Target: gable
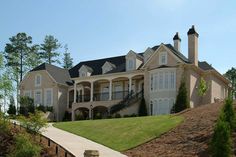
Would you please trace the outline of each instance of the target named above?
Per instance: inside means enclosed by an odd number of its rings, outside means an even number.
[[[146,68],[150,69],[157,68],[163,65],[160,62],[161,58],[160,57],[161,54],[166,54],[167,56],[167,64],[165,64],[165,66],[170,67],[176,66],[178,63],[183,62],[183,61],[173,54],[173,52],[168,48],[164,45],[163,44],[157,49],[156,50],[150,57],[143,66],[142,68]]]

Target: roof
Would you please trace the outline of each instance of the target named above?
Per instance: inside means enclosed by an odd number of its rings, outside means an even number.
[[[106,61],[116,66],[112,70],[108,72],[107,73],[107,74],[112,73],[125,72],[126,70],[126,62],[125,55],[122,56],[113,57],[100,59],[95,60],[85,61],[81,62],[69,70],[69,71],[71,78],[79,77],[79,70],[83,65],[89,67],[93,70],[91,75],[98,75],[103,74],[102,71],[102,67]],[[166,47],[179,58],[183,61],[188,64],[190,64],[189,60],[183,54],[177,50],[170,44],[165,44]],[[206,62],[204,60],[203,62],[199,62],[199,67],[203,70],[213,70],[214,68]],[[155,51],[161,46],[159,45],[158,45],[151,48],[154,52]],[[137,57],[143,58],[143,54],[145,53],[137,53]],[[139,69],[142,65],[138,68]]]
[[[40,65],[31,70],[30,72],[36,71],[45,70],[51,75],[56,82],[62,84],[66,85],[71,83],[71,80],[70,75],[68,70],[66,69],[61,68],[47,63],[44,63]]]

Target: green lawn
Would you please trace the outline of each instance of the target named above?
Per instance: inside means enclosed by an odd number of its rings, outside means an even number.
[[[76,121],[72,122],[63,122],[52,124],[56,127],[64,130],[84,137],[91,140],[109,147],[115,150],[119,151],[123,151],[129,149],[146,142],[154,138],[158,137],[162,134],[175,127],[184,120],[182,116],[176,116],[164,115],[162,116],[150,116],[146,117],[124,118],[113,119],[97,120]]]

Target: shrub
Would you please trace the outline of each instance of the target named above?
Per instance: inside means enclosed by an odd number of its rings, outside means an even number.
[[[78,114],[76,114],[75,119],[76,120],[85,120],[84,116],[82,112],[78,112]]]
[[[11,96],[10,99],[9,109],[8,109],[7,113],[11,116],[16,115],[16,110],[14,98],[15,97]]]
[[[63,118],[63,121],[71,121],[71,113],[70,113],[67,111],[66,110]]]
[[[226,122],[221,118],[219,118],[214,129],[213,137],[211,141],[210,146],[211,153],[213,157],[229,157],[231,153],[231,142],[230,127],[228,123]],[[223,116],[221,113],[221,117]]]
[[[33,113],[35,112],[34,101],[32,98],[28,97],[21,97],[20,100],[20,108],[19,113],[25,116],[28,116],[29,113]]]
[[[38,157],[40,155],[41,149],[39,145],[35,144],[31,138],[26,134],[17,134],[15,138],[16,142],[14,147],[11,152],[8,156],[9,157]]]
[[[102,119],[102,114],[99,112],[97,112],[94,117],[94,119]]]
[[[36,107],[36,109],[45,113],[46,111],[46,109],[44,105],[40,105]]]
[[[147,116],[147,110],[146,103],[144,98],[143,97],[140,103],[138,114],[140,116]]]
[[[232,131],[235,127],[235,114],[233,106],[233,100],[229,98],[228,97],[225,101],[225,103],[223,109],[224,116],[223,117],[225,121],[229,123],[230,128]]]
[[[121,115],[118,113],[116,113],[114,117],[115,118],[121,118]]]
[[[0,110],[0,136],[1,134],[5,134],[9,133],[10,129],[10,125],[8,120],[7,120],[4,115]]]
[[[31,133],[31,132],[34,133],[39,133],[41,132],[40,129],[47,126],[47,119],[43,117],[43,113],[39,111],[36,110],[34,114],[33,113],[29,113],[29,117],[28,118],[24,116],[19,116],[18,120],[19,120],[24,127],[26,127],[27,131]]]
[[[178,93],[175,104],[173,106],[172,111],[175,113],[177,113],[186,109],[189,108],[189,104],[187,96],[187,91],[186,86],[184,81],[182,80],[179,88]]]

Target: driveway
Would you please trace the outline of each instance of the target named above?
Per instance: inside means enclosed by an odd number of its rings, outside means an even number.
[[[71,133],[61,130],[52,126],[52,124],[50,124],[43,132],[42,134],[47,137],[51,139],[62,146],[73,154],[77,156],[75,157],[84,157],[83,154],[85,150],[98,150],[99,152],[99,157],[126,157],[128,156],[124,155],[117,151],[111,149],[103,145],[99,144],[87,139]]]

